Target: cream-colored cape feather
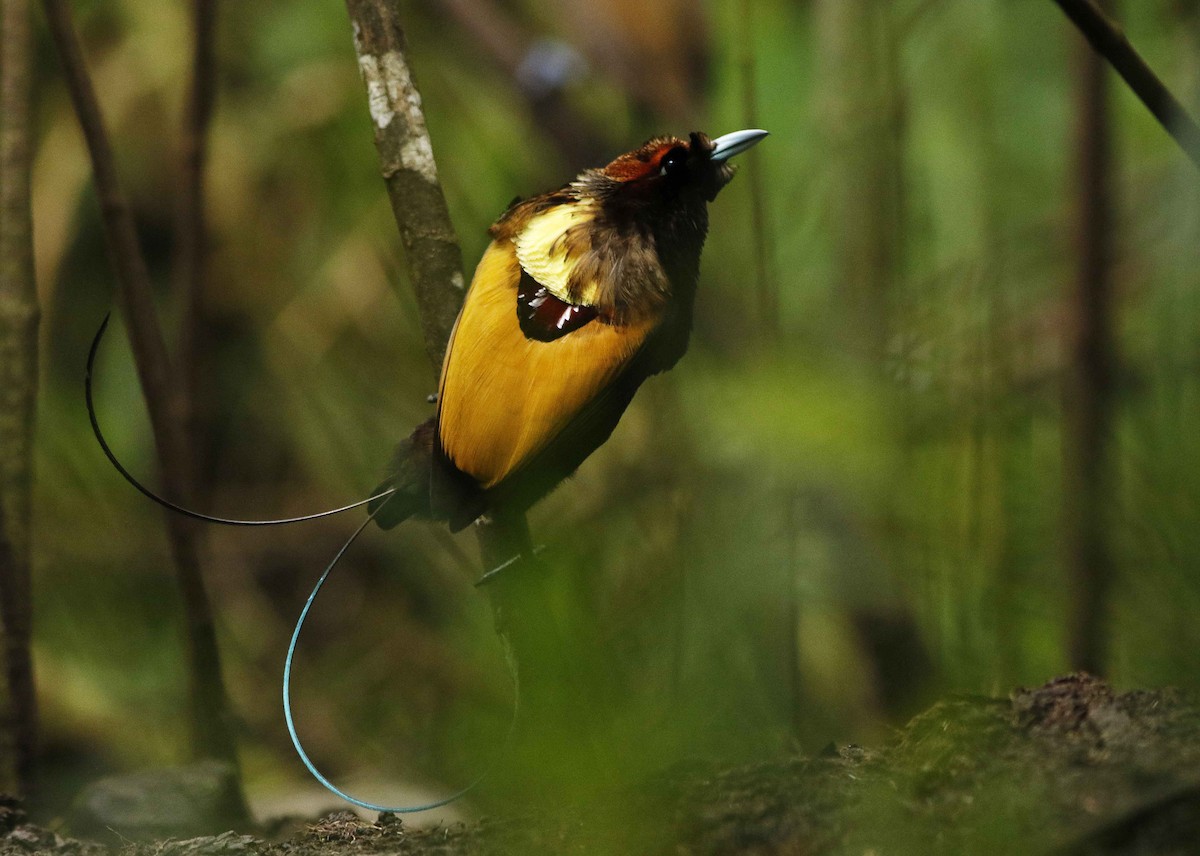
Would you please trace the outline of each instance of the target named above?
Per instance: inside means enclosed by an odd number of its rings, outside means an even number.
[[[595,282],[586,283],[577,295],[571,296],[568,279],[572,270],[582,254],[590,249],[584,228],[595,214],[596,204],[588,200],[581,200],[568,204],[556,205],[530,218],[513,240],[516,254],[522,268],[553,295],[561,300],[579,305],[596,305],[598,290]],[[572,230],[583,240],[568,241],[567,233]]]

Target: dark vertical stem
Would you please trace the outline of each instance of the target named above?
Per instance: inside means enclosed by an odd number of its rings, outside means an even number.
[[[36,732],[36,715],[30,642],[32,603],[31,580],[31,517],[32,453],[38,370],[37,334],[39,319],[33,260],[30,182],[32,155],[31,135],[32,49],[29,0],[0,0],[0,285],[0,504],[6,512],[0,516],[0,608],[6,700],[2,738],[5,742],[3,784],[27,794],[32,780]]]
[[[199,453],[201,446],[195,441],[202,433],[199,429],[198,399],[201,392],[201,364],[197,344],[202,337],[204,286],[207,269],[207,220],[204,196],[207,170],[208,136],[216,95],[215,33],[217,16],[217,0],[192,0],[193,51],[191,75],[184,120],[178,203],[174,239],[174,289],[184,305],[178,345],[178,362],[184,385],[185,427],[190,446]],[[210,467],[194,465],[189,476],[197,493],[204,492]]]
[[[7,793],[26,793],[20,774],[21,737],[19,730],[14,689],[10,680],[0,680],[0,787]],[[3,665],[6,678],[9,672],[9,657],[12,629],[10,618],[14,582],[21,574],[17,557],[8,533],[7,518],[4,507],[4,495],[0,492],[0,647],[0,661]]]
[[[1064,497],[1066,562],[1073,585],[1073,613],[1070,623],[1069,654],[1072,667],[1104,675],[1108,664],[1108,623],[1114,566],[1109,543],[1109,513],[1113,488],[1109,446],[1113,428],[1112,387],[1116,359],[1112,323],[1113,161],[1107,79],[1103,59],[1081,42],[1078,47],[1077,124],[1075,134],[1077,205],[1076,236],[1078,266],[1069,297],[1071,308],[1064,402]]]
[[[164,495],[180,505],[192,505],[187,475],[189,455],[185,432],[185,409],[182,391],[173,372],[154,305],[151,281],[139,244],[131,210],[119,182],[108,134],[65,0],[43,0],[51,35],[63,66],[67,86],[88,147],[109,257],[116,275],[119,302],[125,316],[139,378],[153,430]],[[196,756],[223,760],[237,767],[236,751],[221,670],[212,611],[201,573],[201,535],[193,520],[167,512],[167,532],[183,603],[186,626],[192,747]]]

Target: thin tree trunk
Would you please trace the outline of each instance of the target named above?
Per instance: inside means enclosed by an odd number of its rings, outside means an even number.
[[[116,276],[119,302],[124,312],[139,378],[153,430],[164,495],[179,504],[190,508],[189,454],[185,425],[185,399],[169,357],[154,305],[150,276],[141,251],[132,214],[117,176],[110,141],[65,0],[43,0],[49,27],[64,70],[69,91],[86,140],[93,169],[108,252]],[[227,696],[223,682],[211,606],[201,572],[201,533],[194,520],[166,511],[167,532],[183,602],[187,647],[190,702],[189,721],[194,756],[223,760],[237,768],[237,757]]]
[[[1078,266],[1069,297],[1068,347],[1064,396],[1064,500],[1066,561],[1072,586],[1073,611],[1069,627],[1069,656],[1072,667],[1102,675],[1107,671],[1110,594],[1115,569],[1109,541],[1113,488],[1110,443],[1113,427],[1113,381],[1116,358],[1112,325],[1113,161],[1106,66],[1102,58],[1081,40],[1077,46],[1077,120],[1075,141],[1077,201],[1076,240]]]
[[[36,716],[30,641],[32,608],[31,593],[31,517],[32,451],[38,372],[37,336],[39,316],[33,265],[30,177],[32,152],[31,137],[32,49],[29,0],[0,0],[0,257],[0,620],[3,626],[0,640],[5,694],[0,732],[0,786],[10,792],[27,793],[32,779],[36,732]]]
[[[183,305],[177,355],[184,386],[185,427],[194,465],[188,474],[195,496],[203,498],[210,490],[212,469],[208,464],[204,445],[197,440],[205,434],[199,401],[203,391],[202,353],[198,347],[204,324],[204,290],[207,271],[208,229],[205,202],[209,129],[216,96],[215,34],[217,15],[217,0],[192,0],[193,59],[182,138],[179,193],[174,235],[173,286]]]
[[[440,370],[447,343],[465,292],[461,252],[442,190],[420,100],[407,63],[407,47],[394,2],[383,0],[347,0],[360,72],[365,83],[380,166],[405,251],[405,258],[416,295],[426,350],[435,370]]]

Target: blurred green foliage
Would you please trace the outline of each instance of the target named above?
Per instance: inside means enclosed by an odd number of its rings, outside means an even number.
[[[562,689],[593,716],[594,753],[555,733],[525,774],[600,781],[703,755],[740,759],[872,739],[939,692],[1000,692],[1065,670],[1064,619],[1072,594],[1062,570],[1060,542],[1062,295],[1072,273],[1071,30],[1047,0],[910,0],[877,6],[894,58],[901,197],[883,358],[871,362],[853,347],[858,319],[846,309],[834,215],[846,201],[826,107],[840,93],[823,68],[811,4],[756,0],[749,34],[740,3],[664,4],[670,14],[700,16],[701,27],[662,29],[658,72],[692,85],[684,122],[668,124],[622,83],[619,55],[588,54],[589,70],[564,93],[611,156],[655,133],[744,128],[742,50],[748,37],[757,77],[757,124],[773,133],[740,167],[761,172],[778,319],[757,314],[748,181],[735,181],[714,204],[691,353],[673,373],[648,383],[610,442],[530,516],[550,566],[563,652],[577,664],[578,685]],[[221,3],[219,90],[208,193],[212,231],[204,361],[202,449],[216,514],[266,517],[317,510],[366,494],[399,437],[428,415],[433,386],[381,181],[343,4]],[[93,771],[179,761],[185,734],[180,619],[159,511],[119,480],[91,440],[80,389],[86,349],[113,291],[84,152],[48,43],[42,36],[35,197],[36,253],[44,315],[36,519],[36,659],[51,788]],[[1116,683],[1198,685],[1200,653],[1200,184],[1193,169],[1129,92],[1116,86],[1120,385],[1112,543],[1120,566],[1112,629]],[[305,631],[296,686],[299,725],[319,766],[388,798],[389,782],[427,781],[435,794],[467,782],[494,752],[506,726],[512,691],[482,592],[474,538],[415,524],[364,537],[338,570]],[[559,185],[574,171],[535,120],[524,94],[438,2],[402,3],[440,172],[470,267],[486,245],[486,228],[512,198]],[[206,557],[251,796],[311,789],[284,732],[278,688],[286,639],[309,587],[354,523],[352,515],[294,529],[210,531]],[[169,322],[179,313],[168,286],[178,141],[189,48],[186,4],[119,0],[76,4],[83,36]],[[1123,3],[1129,35],[1186,103],[1200,108],[1200,22],[1188,3]],[[153,480],[153,444],[125,342],[111,334],[97,369],[101,420],[127,466]],[[532,37],[578,40],[582,4],[496,3]],[[524,786],[511,778],[490,782],[480,799]],[[630,28],[625,3],[594,3]]]

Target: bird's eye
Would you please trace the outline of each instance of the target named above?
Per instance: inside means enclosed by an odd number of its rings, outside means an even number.
[[[676,177],[686,174],[687,151],[681,146],[676,146],[660,159],[660,175]]]

